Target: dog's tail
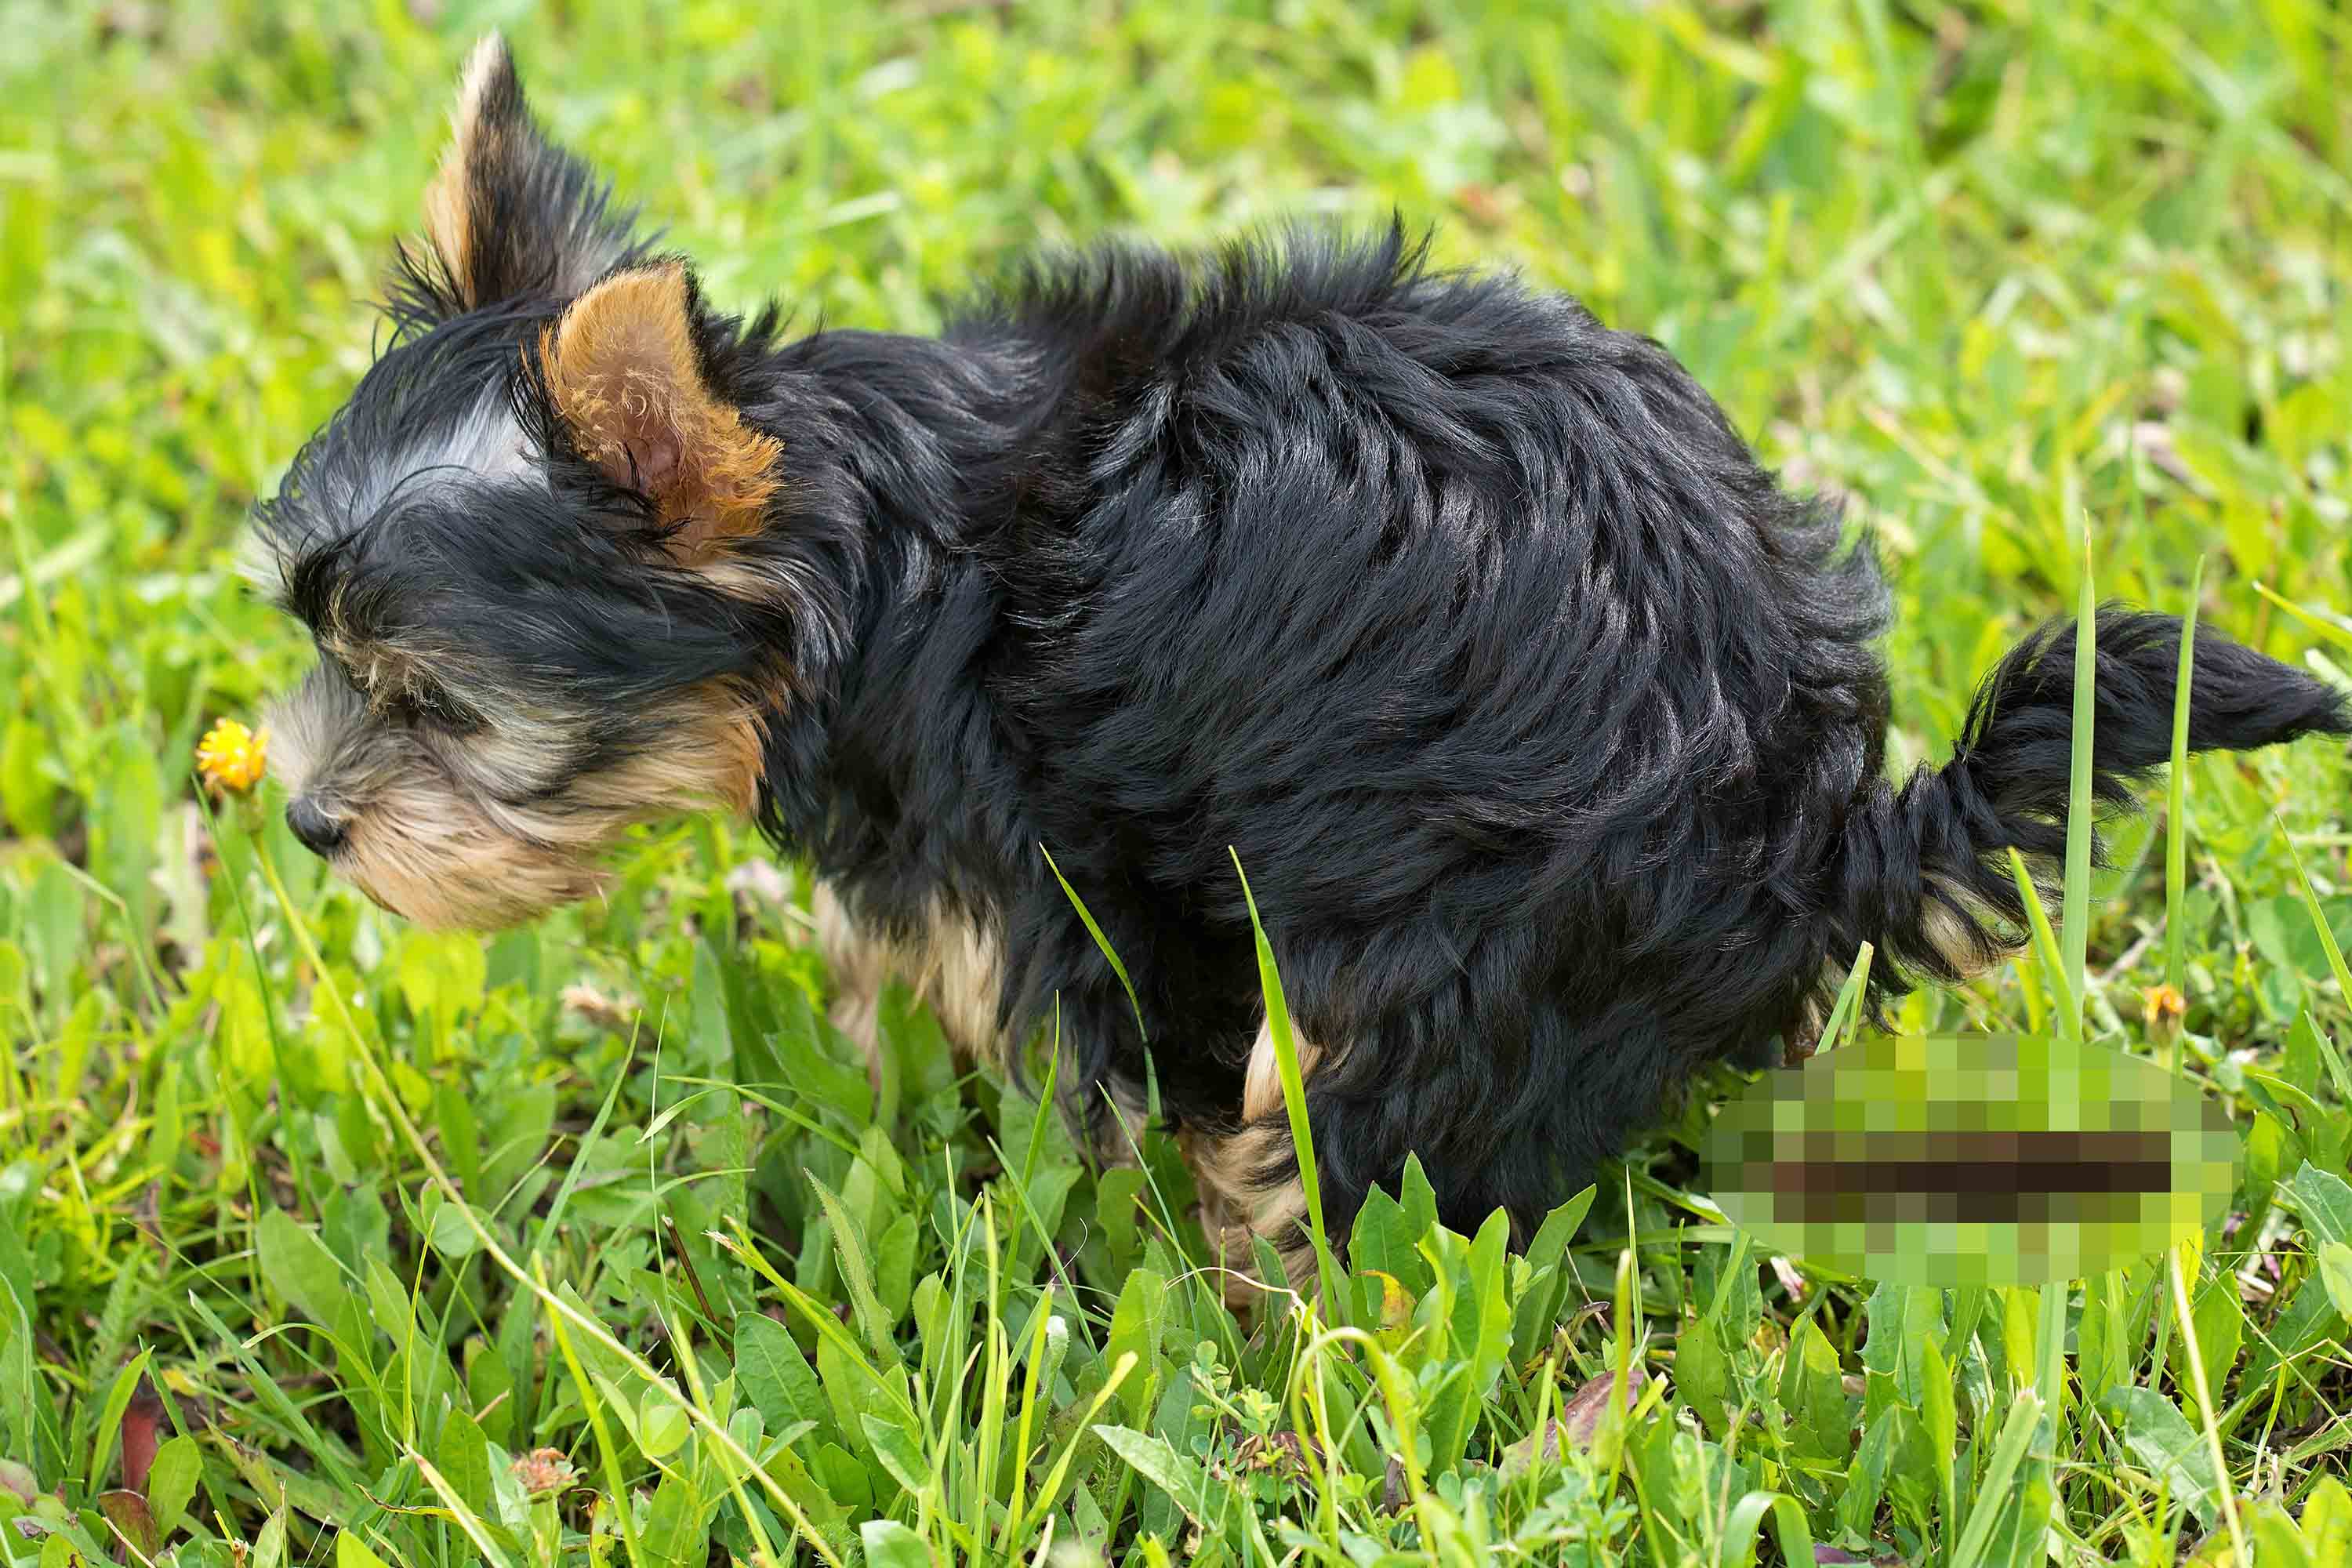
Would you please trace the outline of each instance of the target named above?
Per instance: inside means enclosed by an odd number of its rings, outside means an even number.
[[[1984,966],[2016,946],[2025,915],[2007,851],[2017,848],[2038,883],[2052,885],[2063,858],[2071,785],[2075,628],[2072,618],[2042,626],[2005,657],[1979,689],[1951,760],[1940,768],[1921,768],[1902,786],[1881,781],[1848,819],[1830,900],[1834,958],[1848,958],[1868,939],[1885,961],[1873,965],[1873,999],[1902,993],[1911,976],[1951,981]],[[2151,773],[2170,756],[2182,623],[2175,616],[2108,607],[2098,614],[2092,786],[2102,806],[2129,806]],[[2194,644],[2187,743],[2191,751],[2256,749],[2315,733],[2352,734],[2352,709],[2334,687],[2200,627]]]

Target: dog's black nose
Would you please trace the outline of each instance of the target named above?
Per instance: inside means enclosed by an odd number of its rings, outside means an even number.
[[[322,858],[331,856],[345,840],[344,827],[329,817],[306,797],[298,797],[289,805],[285,815],[290,831],[303,846]]]

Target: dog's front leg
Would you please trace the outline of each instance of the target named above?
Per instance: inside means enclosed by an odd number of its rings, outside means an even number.
[[[882,993],[893,971],[889,945],[855,921],[830,884],[819,881],[813,891],[812,907],[817,948],[827,967],[835,997],[827,1014],[833,1026],[857,1046],[867,1065],[870,1082],[878,1093],[881,1079],[879,1014]]]

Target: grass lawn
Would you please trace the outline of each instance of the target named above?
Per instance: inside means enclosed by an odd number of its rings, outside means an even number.
[[[1157,1138],[1141,1171],[1091,1172],[1033,1099],[950,1063],[935,1025],[901,1004],[885,1019],[903,1068],[877,1102],[824,1013],[799,873],[743,831],[688,822],[631,839],[612,899],[490,942],[416,934],[320,876],[264,792],[206,811],[190,776],[196,737],[297,676],[311,653],[233,574],[243,514],[370,360],[370,299],[437,156],[457,61],[484,26],[506,26],[543,118],[697,256],[720,300],[786,300],[804,322],[913,329],[1010,251],[1121,229],[1191,243],[1296,212],[1437,221],[1444,258],[1510,265],[1667,342],[1796,482],[1837,488],[1879,532],[1897,586],[1895,763],[1938,756],[1980,671],[2034,620],[2075,604],[2088,530],[2099,592],[2180,610],[2201,557],[2203,624],[2330,673],[2351,666],[2352,18],[2325,0],[1579,4],[1565,0],[856,0],[138,4],[0,0],[0,1561],[289,1564],[1044,1563],[2352,1563],[2352,1186],[2347,1184],[2347,766],[2338,747],[2191,764],[2184,805],[2120,828],[2088,914],[2083,1012],[2093,1039],[2168,1059],[2228,1108],[2245,1155],[2230,1221],[2195,1246],[2063,1292],[1854,1286],[1762,1257],[1694,1197],[1687,1133],[1662,1132],[1521,1258],[1433,1227],[1425,1186],[1375,1203],[1355,1234],[1360,1279],[1325,1317],[1273,1306],[1244,1331],[1203,1273],[1181,1165]],[[2049,1027],[2056,979],[2030,956],[1968,989],[1911,998],[1904,1030]],[[2158,1031],[2144,1000],[2177,961],[2183,1026]],[[2185,845],[2186,889],[2168,916],[2167,835]]]

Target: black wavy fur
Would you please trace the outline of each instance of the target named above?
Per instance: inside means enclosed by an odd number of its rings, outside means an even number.
[[[500,230],[469,315],[427,267],[399,290],[404,331],[263,523],[290,557],[338,555],[301,582],[322,604],[355,571],[372,615],[436,622],[512,685],[616,714],[607,744],[652,744],[665,695],[717,676],[785,674],[792,697],[767,716],[761,824],[874,922],[913,929],[936,900],[995,932],[1009,961],[1003,1018],[1024,1033],[1055,1016],[1083,1080],[1140,1085],[1146,1056],[1127,996],[1045,863],[1049,849],[1133,975],[1168,1115],[1181,1125],[1231,1131],[1261,1008],[1235,850],[1255,888],[1300,1032],[1328,1053],[1307,1095],[1334,1227],[1417,1151],[1457,1226],[1504,1205],[1523,1223],[1592,1176],[1700,1066],[1801,1029],[1865,939],[1878,998],[2005,947],[2019,912],[2005,849],[2050,864],[2063,844],[2074,634],[2063,625],[2032,635],[1986,681],[1951,761],[1897,786],[1883,775],[1885,588],[1867,542],[1843,549],[1833,509],[1778,487],[1699,385],[1659,346],[1504,278],[1438,272],[1400,229],[1358,240],[1307,232],[1190,259],[1129,246],[1034,263],[958,313],[938,339],[830,330],[792,341],[696,305],[702,368],[715,388],[783,445],[786,479],[763,532],[740,545],[790,591],[756,609],[663,561],[627,507],[542,434],[550,486],[529,511],[417,498],[400,529],[304,514],[301,478],[398,444],[369,433],[451,416],[502,375],[534,428],[530,377],[483,366],[482,333],[529,343],[564,301],[545,292],[568,244],[637,257],[593,185],[569,162],[501,185],[474,221]],[[2098,792],[2117,805],[2168,752],[2177,622],[2112,610],[2099,622]],[[2326,685],[2205,631],[2197,648],[2191,745],[2240,750],[2352,727]]]

